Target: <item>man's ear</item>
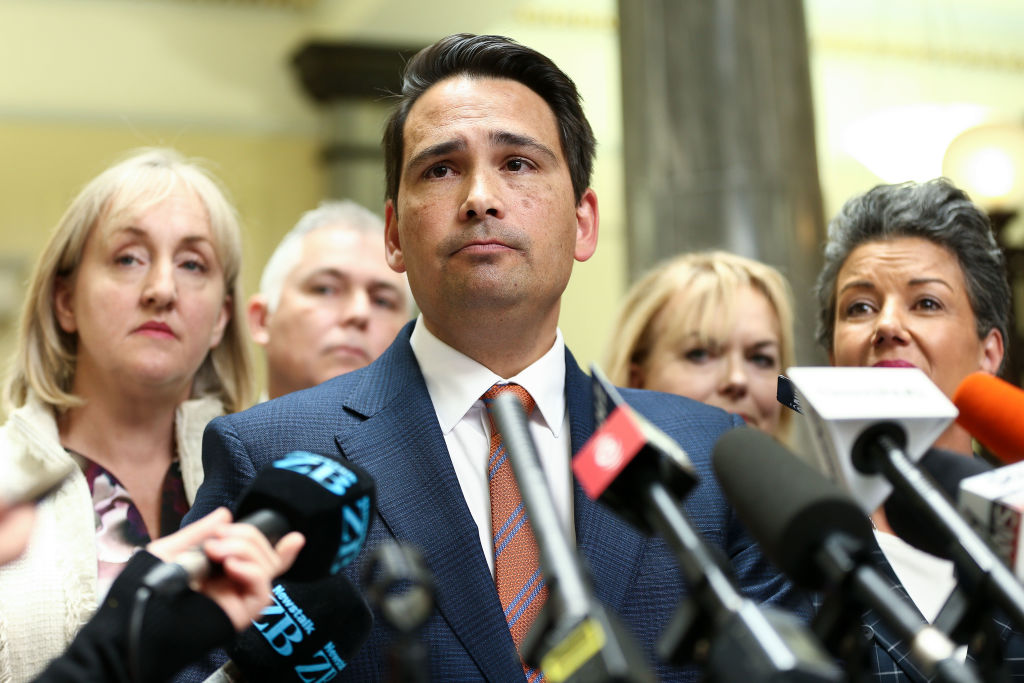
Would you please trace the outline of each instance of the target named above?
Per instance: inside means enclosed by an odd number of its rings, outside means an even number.
[[[385,243],[386,259],[389,265],[394,271],[399,273],[406,272],[406,268],[402,251],[399,232],[397,224],[398,220],[397,212],[392,199],[387,199],[385,206]]]
[[[270,315],[268,301],[266,296],[261,294],[255,294],[250,297],[247,307],[247,314],[250,336],[255,343],[261,346],[266,346],[269,342],[269,321]]]
[[[67,333],[73,333],[77,331],[77,324],[75,318],[73,304],[73,292],[65,277],[57,277],[55,284],[53,299],[54,311],[57,321],[62,330]]]
[[[592,188],[587,188],[576,208],[577,229],[574,256],[576,260],[582,262],[588,260],[595,252],[597,247],[599,216],[597,196]]]

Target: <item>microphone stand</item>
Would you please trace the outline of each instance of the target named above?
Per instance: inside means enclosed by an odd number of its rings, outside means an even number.
[[[1024,631],[1024,588],[1012,573],[960,515],[929,478],[909,460],[903,450],[907,439],[903,430],[893,423],[880,423],[867,430],[857,439],[853,451],[853,463],[858,470],[867,474],[882,473],[916,505],[918,511],[930,521],[948,546],[957,570],[958,586],[937,617],[935,624],[957,641],[976,648],[980,656],[979,666],[986,675],[999,675],[1005,673],[1002,643],[993,624],[993,613],[1000,612],[1019,630]]]
[[[425,565],[422,556],[417,550],[406,544],[387,543],[379,545],[371,557],[364,573],[368,588],[368,596],[386,622],[397,634],[388,653],[389,672],[387,680],[391,683],[430,683],[428,649],[419,637],[419,632],[434,610],[434,588],[433,577]]]
[[[546,679],[570,683],[654,683],[655,679],[637,645],[612,612],[608,610],[593,596],[574,549],[570,545],[560,524],[528,425],[526,416],[518,399],[507,394],[497,396],[491,407],[497,428],[501,435],[537,544],[545,582],[549,589],[548,599],[521,644],[521,655],[529,665],[542,667]]]

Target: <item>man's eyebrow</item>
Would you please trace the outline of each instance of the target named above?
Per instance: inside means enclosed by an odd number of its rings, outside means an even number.
[[[505,131],[495,131],[489,136],[493,145],[520,147],[526,147],[534,150],[548,157],[553,161],[557,161],[558,157],[554,151],[534,138],[526,135]]]
[[[435,157],[448,155],[454,152],[464,150],[466,146],[465,140],[453,140],[445,141],[435,144],[423,149],[410,159],[405,168],[407,172],[423,163],[427,160]]]

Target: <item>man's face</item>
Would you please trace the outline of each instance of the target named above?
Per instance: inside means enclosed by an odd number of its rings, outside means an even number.
[[[285,279],[277,307],[273,312],[260,311],[256,297],[250,303],[250,324],[254,340],[265,347],[268,364],[268,381],[271,397],[313,386],[333,377],[369,364],[388,347],[409,317],[409,301],[403,277],[389,269],[383,257],[383,240],[381,236],[328,226],[311,231],[303,239],[301,258]]]
[[[587,260],[597,247],[597,197],[589,188],[577,206],[553,111],[539,95],[514,80],[455,76],[433,85],[412,105],[404,126],[403,156],[398,197],[386,205],[388,263],[398,272],[406,272],[429,329],[443,339],[451,325],[462,323],[476,311],[533,310],[539,318],[557,324],[558,304],[570,276],[573,260]]]

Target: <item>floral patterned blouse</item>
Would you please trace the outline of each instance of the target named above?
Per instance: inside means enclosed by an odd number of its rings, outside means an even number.
[[[98,568],[98,598],[101,603],[110,586],[134,553],[150,542],[151,538],[138,509],[132,501],[128,492],[112,473],[82,455],[69,450],[81,465],[91,493],[95,515]],[[159,538],[176,531],[189,508],[178,461],[173,460],[162,483]]]

